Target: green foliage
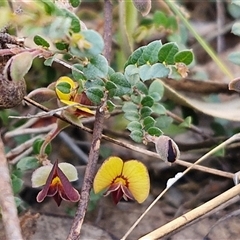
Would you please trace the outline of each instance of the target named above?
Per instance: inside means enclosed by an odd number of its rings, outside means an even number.
[[[33,151],[35,154],[39,154],[40,152],[40,148],[41,150],[42,145],[44,142],[44,140],[40,138],[39,138],[35,140],[33,144]],[[45,152],[48,156],[50,154],[52,149],[51,144],[48,144],[46,148],[45,147]]]
[[[81,2],[80,0],[69,0],[70,4],[75,8],[79,6]]]
[[[35,169],[40,166],[40,164],[38,160],[37,159],[37,158],[29,156],[30,157],[25,157],[23,158],[18,162],[16,166],[18,170],[24,171],[28,170]]]
[[[237,65],[240,65],[240,52],[233,52],[229,54],[228,59],[232,62]],[[232,29],[232,33],[238,36],[240,36],[240,22],[237,22],[233,24]],[[239,3],[238,5],[237,1],[232,1],[232,3],[235,3],[232,5],[234,6],[238,8],[239,8]],[[235,6],[234,4],[235,4],[236,4]]]
[[[146,46],[141,47],[137,49],[131,54],[126,63],[124,75],[132,87],[132,91],[126,93],[130,94],[130,98],[132,102],[125,102],[122,109],[124,113],[124,117],[130,122],[126,128],[131,132],[130,136],[134,141],[139,142],[143,141],[143,136],[147,133],[151,135],[161,136],[162,132],[162,129],[167,129],[172,122],[172,118],[167,116],[165,107],[160,102],[164,93],[164,87],[158,78],[167,77],[173,69],[176,63],[182,63],[186,65],[192,64],[193,59],[193,54],[191,50],[183,50],[179,51],[179,46],[174,42],[163,44],[158,40],[150,43]],[[144,82],[155,79],[148,87]],[[157,114],[161,117],[153,116]],[[108,89],[111,91],[110,86]],[[178,74],[177,70],[175,74]]]
[[[164,12],[160,11],[156,11],[153,16],[153,22],[155,26],[159,28],[163,28],[167,30],[169,30],[176,31],[178,27],[177,25],[177,21],[175,17],[173,16],[167,16]]]
[[[12,177],[12,186],[14,194],[16,194],[20,192],[22,188],[23,184],[23,180],[17,176],[13,174],[12,173],[11,179]]]
[[[50,45],[45,39],[38,35],[35,35],[33,41],[34,39],[35,44],[41,46],[48,48]]]

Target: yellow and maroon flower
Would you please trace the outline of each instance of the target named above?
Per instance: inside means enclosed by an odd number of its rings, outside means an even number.
[[[80,195],[76,189],[72,187],[70,181],[75,181],[78,179],[77,172],[76,168],[72,165],[68,163],[60,163],[59,165],[57,160],[53,165],[49,165],[43,166],[34,171],[32,178],[32,187],[39,187],[44,186],[42,190],[38,193],[37,198],[37,202],[41,202],[47,197],[53,197],[59,207],[63,199],[64,200],[74,202],[79,201]]]
[[[149,175],[147,169],[144,164],[139,161],[135,160],[131,160],[124,162],[121,158],[117,157],[109,157],[102,165],[98,171],[95,177],[93,185],[94,192],[97,193],[101,192],[101,191],[106,189],[105,196],[112,194],[113,200],[116,205],[122,198],[127,201],[128,200],[135,200],[139,203],[144,202],[149,195],[150,185]]]

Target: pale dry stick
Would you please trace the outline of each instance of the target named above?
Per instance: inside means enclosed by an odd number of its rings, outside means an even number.
[[[232,142],[240,139],[240,133],[236,134],[219,145],[213,149],[211,150],[200,158],[191,166],[186,169],[182,174],[175,182],[171,184],[171,186],[165,188],[158,196],[149,206],[144,212],[131,227],[127,232],[121,239],[121,240],[125,240],[126,238],[134,229],[143,218],[151,209],[168,190],[173,184],[174,184],[188,172],[192,169],[194,168],[194,166],[201,162],[214,153]],[[233,175],[234,177],[234,174]]]
[[[211,200],[192,210],[188,212],[168,223],[161,227],[142,237],[138,240],[149,240],[158,239],[165,236],[170,233],[176,230],[190,222],[200,217],[209,212],[223,203],[224,203],[233,198],[239,194],[240,194],[240,184],[235,186],[216,197]]]
[[[16,136],[24,135],[28,134],[32,134],[48,132],[52,129],[55,124],[56,123],[53,123],[48,126],[36,128],[30,128],[22,129],[22,128],[20,129],[18,128],[12,131],[6,133],[4,136],[5,140],[7,138],[10,138]]]
[[[20,154],[10,161],[8,162],[13,165],[14,164],[15,164],[19,161],[24,157],[28,156],[33,150],[33,147],[31,147],[27,149]]]
[[[6,154],[6,158],[8,159],[12,159],[9,162],[10,164],[14,164],[18,162],[21,158],[26,156],[30,153],[31,153],[33,149],[32,146],[35,140],[39,138],[43,138],[43,135],[39,135],[32,138],[13,149]],[[14,157],[15,156],[17,157]]]
[[[25,116],[9,116],[9,118],[18,119],[27,119],[38,118],[42,118],[52,116],[55,114],[71,107],[78,106],[84,106],[86,105],[82,105],[78,103],[76,103],[62,107],[52,110],[48,111],[47,113],[45,112],[40,112],[36,114],[33,115],[29,114]]]
[[[0,182],[0,203],[1,213],[4,225],[6,237],[7,240],[22,240],[23,238],[21,232],[16,206],[12,189],[10,175],[7,162],[4,151],[4,146],[1,137],[0,138],[0,177],[1,175]]]
[[[215,213],[216,213],[222,210],[223,209],[227,208],[227,207],[232,205],[238,202],[239,202],[239,195],[238,195],[234,197],[218,206],[211,210],[205,214],[190,222],[185,225],[184,226],[184,227],[188,227],[212,215]],[[182,230],[180,229],[179,229],[177,230]]]

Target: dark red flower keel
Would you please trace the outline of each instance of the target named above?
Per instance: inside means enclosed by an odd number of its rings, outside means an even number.
[[[54,164],[52,169],[48,177],[45,185],[42,190],[41,190],[37,196],[37,200],[38,202],[42,202],[47,196],[49,197],[53,197],[59,207],[63,199],[64,200],[74,202],[75,202],[79,201],[80,197],[80,196],[77,190],[73,188],[71,184],[68,179],[62,171],[58,166],[57,160]]]

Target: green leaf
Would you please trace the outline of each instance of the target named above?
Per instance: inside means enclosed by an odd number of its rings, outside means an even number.
[[[220,148],[218,151],[214,152],[214,156],[219,157],[225,157],[226,153],[226,152],[225,148]]]
[[[237,65],[240,65],[240,52],[233,52],[229,54],[228,59],[233,63]]]
[[[63,51],[63,50],[67,50],[69,46],[69,44],[63,41],[57,41],[56,43],[55,41],[55,46],[58,50]]]
[[[110,100],[107,100],[107,107],[109,112],[112,112],[115,108],[116,107],[114,103]]]
[[[141,81],[140,81],[136,83],[135,86],[139,91],[146,95],[148,94],[148,89],[145,84]]]
[[[129,93],[131,90],[131,86],[129,82],[128,82],[126,78],[123,74],[118,72],[119,73],[115,73],[111,75],[110,80],[112,82],[116,85],[117,88],[116,89],[115,96],[123,96],[125,94]]]
[[[145,117],[143,121],[144,129],[144,130],[148,131],[149,128],[154,127],[156,121],[150,116],[146,116],[148,117]]]
[[[39,138],[35,140],[33,144],[33,151],[35,154],[39,154],[40,152],[41,147],[44,142],[44,140],[40,138]],[[48,156],[51,152],[51,144],[49,143],[45,149],[45,152]],[[60,82],[59,86],[61,84]],[[68,93],[67,91],[66,93]]]
[[[179,127],[182,127],[187,128],[191,126],[192,122],[192,118],[193,117],[189,116],[188,117],[184,119],[184,120],[180,125],[179,123]]]
[[[142,97],[143,96],[139,95],[132,94],[131,97],[132,102],[136,104],[140,104]]]
[[[40,165],[39,161],[34,157],[25,157],[23,158],[18,162],[16,166],[17,168],[18,169],[22,171],[30,170],[31,169],[35,169],[39,167]]]
[[[154,24],[156,24],[158,26],[162,26],[166,27],[167,25],[168,18],[167,17],[164,12],[160,11],[155,11],[153,16],[153,20]]]
[[[151,65],[147,64],[145,64],[139,67],[139,74],[140,78],[144,81],[149,80],[152,78],[151,71]]]
[[[114,69],[109,66],[108,67],[108,75],[109,77],[113,74],[115,73]]]
[[[141,143],[143,138],[143,132],[139,130],[134,130],[136,131],[132,131],[130,135],[130,136],[132,139],[133,140],[138,143]]]
[[[91,79],[86,81],[85,86],[85,88],[89,88],[96,87],[100,89],[102,90],[100,91],[104,91],[105,84],[103,80],[100,78],[95,78],[97,79],[92,79],[91,81]]]
[[[102,78],[106,77],[106,76],[108,72],[108,63],[105,57],[101,55],[98,55],[91,58],[89,63],[82,70],[86,78],[89,79]]]
[[[78,81],[81,80],[86,80],[86,78],[83,73],[82,70],[83,72],[83,66],[80,64],[75,64],[73,65],[72,66],[72,74],[74,79]]]
[[[14,197],[15,202],[16,206],[17,207],[18,207],[23,203],[22,199],[21,199],[18,197]]]
[[[125,69],[125,70],[124,74],[129,83],[133,86],[135,86],[136,83],[140,81],[139,72],[139,70],[136,65],[128,65]]]
[[[148,95],[151,96],[153,98],[154,102],[156,102],[160,100],[161,98],[160,94],[156,92],[152,92],[152,93]]]
[[[102,36],[97,32],[93,30],[85,30],[81,31],[81,33],[84,37],[86,41],[88,41],[91,45],[92,46],[88,49],[86,49],[84,54],[87,54],[89,56],[94,56],[99,54],[102,53],[102,52],[104,48],[104,42]],[[86,58],[86,55],[85,56]]]
[[[164,129],[169,127],[169,126],[173,121],[174,120],[170,117],[168,116],[162,116],[158,118],[157,117],[155,126],[161,129]]]
[[[144,81],[149,80],[154,78],[158,78],[167,77],[170,71],[164,64],[158,63],[156,63],[151,66],[146,64],[142,66],[139,67],[139,72],[140,78]]]
[[[151,74],[152,78],[159,78],[166,77],[168,76],[170,72],[169,68],[168,68],[163,64],[159,63],[155,63],[157,64],[152,65],[151,70]]]
[[[148,132],[149,135],[155,136],[159,136],[163,134],[163,133],[159,128],[155,127],[150,127],[147,132]]]
[[[228,3],[227,6],[228,13],[230,13],[230,14],[233,18],[238,19],[240,16],[240,4],[238,5],[230,3]],[[238,3],[240,3],[239,0],[238,1]]]
[[[71,85],[67,82],[61,82],[57,84],[56,88],[61,92],[65,94],[69,94],[71,91]]]
[[[234,4],[240,6],[240,1],[238,0],[232,0],[232,4]]]
[[[154,105],[152,107],[153,112],[160,115],[166,114],[166,110],[164,106],[162,104],[158,103],[154,103]]]
[[[191,64],[193,60],[193,54],[191,50],[184,50],[179,52],[174,56],[174,60],[176,63],[179,62],[185,63],[187,65]]]
[[[49,26],[45,28],[44,34],[50,38],[52,40],[58,40],[63,38],[67,35],[69,34],[69,30],[71,27],[71,18],[67,18],[63,16],[59,16],[55,18],[54,18]]]
[[[90,100],[91,101],[96,104],[99,104],[104,96],[104,94],[102,90],[97,87],[90,87],[92,88],[88,88],[86,91],[86,94],[87,96]]]
[[[153,111],[152,110],[150,107],[146,106],[145,106],[141,108],[140,113],[142,118],[144,118],[151,115]]]
[[[145,47],[143,51],[142,56],[146,63],[147,63],[147,62],[151,64],[151,65],[158,62],[158,53],[162,45],[161,41],[159,40],[155,40],[157,41],[154,41],[150,43]]]
[[[131,131],[138,130],[142,130],[142,126],[140,122],[138,121],[134,121],[130,122],[127,126],[127,129]]]
[[[79,18],[72,12],[68,10],[65,8],[60,10],[64,13],[64,15],[67,17],[71,18],[71,30],[75,33],[79,33],[81,29],[81,26]]]
[[[132,111],[137,113],[138,111],[138,106],[132,102],[125,102],[122,108],[123,112],[127,112]]]
[[[168,29],[173,30],[171,31],[176,32],[178,28],[178,24],[177,19],[175,16],[170,16],[169,18],[168,16],[168,21],[166,27]],[[179,35],[179,32],[178,33]]]
[[[14,194],[16,194],[20,192],[22,188],[24,182],[19,178],[15,175],[13,175],[11,176],[12,180],[12,186]]]
[[[151,95],[155,93],[157,93],[159,95],[160,99],[155,101],[158,101],[163,97],[164,93],[164,87],[160,80],[157,79],[153,81],[150,85],[148,90],[148,94]]]
[[[125,112],[124,115],[125,118],[130,121],[139,121],[139,117],[140,119],[138,112],[132,111],[127,111],[129,112]]]
[[[116,94],[117,89],[117,85],[114,83],[110,81],[108,81],[105,86],[108,91],[108,96],[110,97],[114,97]]]
[[[151,107],[153,106],[154,102],[153,98],[150,96],[146,96],[142,99],[141,104],[142,106],[146,106]]]
[[[44,61],[44,65],[47,66],[52,66],[52,64],[54,61],[54,57],[51,57],[49,58]]]
[[[176,43],[170,42],[171,43],[167,43],[162,46],[158,54],[159,61],[162,63],[164,63],[168,65],[174,64],[174,58],[175,54],[179,51],[178,47]]]
[[[38,35],[35,35],[33,41],[34,39],[34,41],[36,45],[48,48],[50,47],[50,45],[45,39]]]
[[[57,9],[56,5],[52,2],[48,0],[42,0],[41,2],[43,3],[45,10],[45,12],[49,15],[53,15],[56,11]]]
[[[137,49],[131,54],[124,67],[124,69],[129,65],[133,65],[137,64],[139,67],[140,62],[139,64],[138,62],[142,55],[144,50],[146,47],[147,46],[143,46]]]
[[[237,22],[233,24],[232,29],[232,33],[238,36],[240,36],[240,22]]]
[[[74,7],[75,8],[79,6],[81,2],[80,0],[69,0],[69,1],[73,8]]]

